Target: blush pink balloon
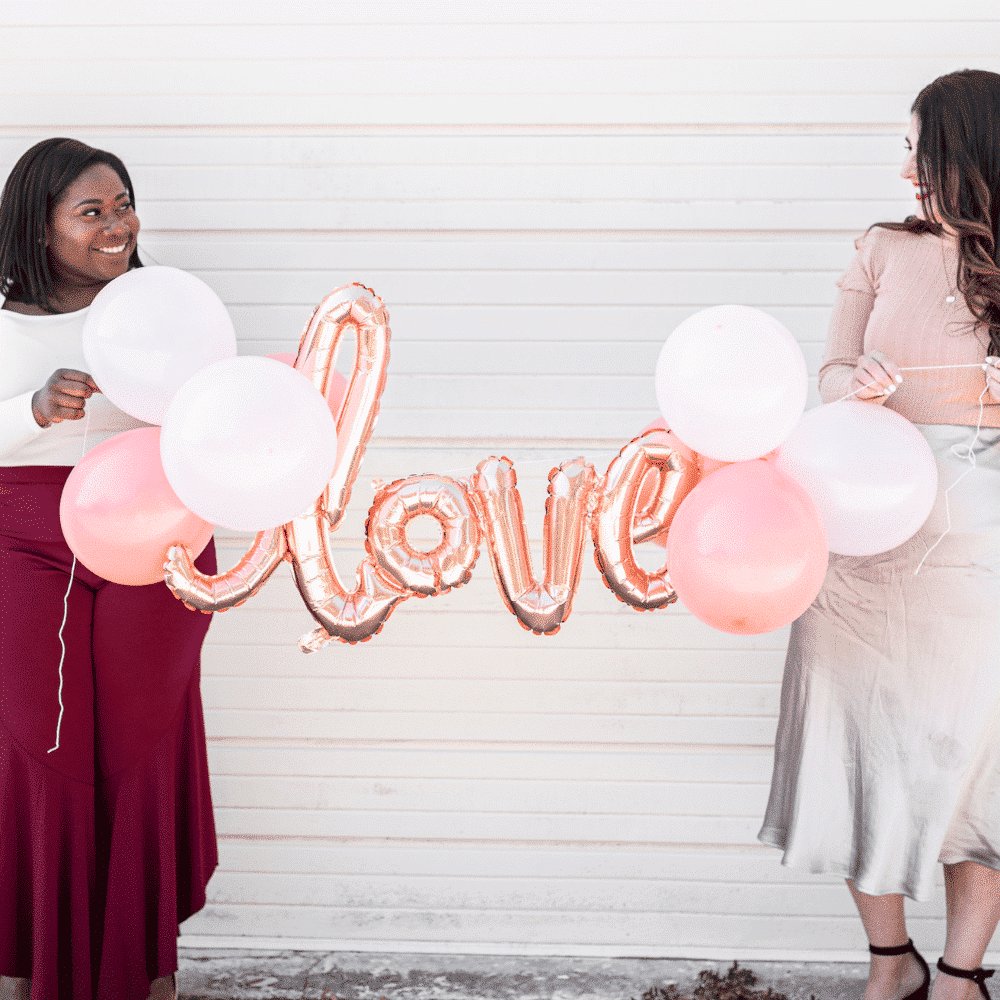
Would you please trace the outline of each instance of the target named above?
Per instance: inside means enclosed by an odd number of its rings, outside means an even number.
[[[655,498],[655,491],[660,483],[660,477],[651,469],[642,482],[637,502],[637,511],[645,511]],[[700,481],[713,473],[735,463],[718,460],[705,455],[694,453],[698,464]],[[670,433],[665,420],[661,418],[650,423],[642,430],[641,435],[653,430],[661,430]],[[666,549],[669,523],[668,527],[646,541]],[[763,456],[762,460],[774,460],[778,454],[778,448]],[[678,447],[690,452],[684,444],[674,436]]]
[[[814,504],[803,488],[780,472],[773,461],[753,460],[718,470],[695,487],[678,509],[668,539],[668,564],[670,579],[684,605],[702,622],[727,633],[748,635],[764,633],[785,626],[805,611],[821,589],[829,559],[824,529]]]
[[[71,550],[89,570],[106,580],[124,585],[139,586],[163,582],[167,548],[180,543],[189,547],[194,558],[203,551],[213,536],[213,525],[199,518],[181,503],[167,481],[160,459],[160,427],[130,430],[104,441],[88,452],[68,476],[61,496],[60,517],[63,534]]]
[[[699,455],[699,464],[701,472],[701,477],[704,478],[721,469],[728,467],[734,463],[718,460],[705,455]]]

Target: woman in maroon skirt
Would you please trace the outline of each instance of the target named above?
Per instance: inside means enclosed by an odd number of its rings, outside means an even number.
[[[50,139],[29,149],[13,168],[0,197],[0,549],[0,996],[52,1000],[137,1000],[175,996],[178,924],[204,905],[206,884],[217,862],[199,683],[200,652],[211,618],[186,610],[162,584],[131,588],[106,581],[75,561],[60,531],[59,504],[63,483],[83,452],[120,431],[145,425],[112,406],[86,371],[81,334],[88,308],[101,287],[140,263],[135,245],[139,230],[130,178],[119,158],[70,139]],[[211,542],[196,562],[203,572],[215,573],[215,548]]]

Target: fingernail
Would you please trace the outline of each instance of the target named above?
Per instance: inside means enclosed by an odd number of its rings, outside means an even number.
[[[897,384],[898,384],[902,382],[902,376],[898,374],[894,377]]]
[[[895,385],[891,385],[888,387],[888,391],[890,394],[896,391],[896,387]]]

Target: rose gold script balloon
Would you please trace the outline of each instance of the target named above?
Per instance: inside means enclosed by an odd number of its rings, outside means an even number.
[[[591,522],[596,562],[609,589],[623,602],[640,610],[652,610],[672,604],[677,599],[665,566],[654,574],[642,569],[636,561],[633,548],[637,505],[642,482],[651,469],[659,469],[666,485],[654,517],[658,524],[669,524],[677,508],[698,481],[697,460],[690,449],[677,447],[676,439],[668,431],[652,430],[629,442],[609,465]]]
[[[395,606],[410,593],[377,573],[370,556],[360,565],[353,587],[344,586],[333,562],[330,539],[343,517],[367,443],[373,430],[388,367],[390,333],[385,305],[371,290],[357,283],[336,289],[317,306],[300,339],[295,367],[309,378],[327,400],[337,420],[337,435],[341,445],[330,483],[309,511],[280,528],[258,533],[252,547],[235,568],[212,577],[197,572],[189,553],[181,547],[171,549],[166,567],[168,587],[187,605],[209,613],[238,605],[257,592],[284,557],[292,562],[296,586],[320,627],[299,642],[306,652],[321,648],[333,637],[346,642],[364,641],[378,632]],[[355,334],[356,358],[345,399],[335,368],[338,348],[345,333]]]
[[[366,547],[372,560],[383,574],[420,597],[434,596],[467,583],[478,556],[480,527],[466,489],[456,480],[441,476],[414,476],[395,482],[378,490],[369,514],[366,535]],[[442,541],[430,551],[415,550],[407,538],[407,526],[412,519],[421,515],[435,518],[442,531]]]
[[[581,458],[565,463],[550,471],[543,530],[544,583],[538,583],[533,573],[521,498],[514,466],[509,459],[492,457],[480,463],[472,480],[472,490],[479,507],[495,577],[506,605],[523,627],[537,634],[554,634],[569,616],[579,580],[588,509],[596,479],[593,467]]]

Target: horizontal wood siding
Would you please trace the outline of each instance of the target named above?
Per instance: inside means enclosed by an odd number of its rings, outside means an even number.
[[[852,239],[872,222],[913,212],[912,193],[898,177],[911,99],[934,76],[966,65],[1000,70],[1000,21],[993,0],[969,0],[953,11],[932,3],[642,2],[513,3],[137,2],[5,2],[0,17],[0,169],[40,137],[68,133],[120,154],[134,176],[146,260],[186,268],[210,283],[231,309],[243,354],[292,350],[313,305],[332,287],[359,279],[385,297],[393,327],[392,362],[380,420],[334,554],[347,573],[359,562],[372,479],[469,469],[492,452],[515,459],[537,558],[547,469],[581,453],[600,469],[657,414],[652,373],[660,346],[676,323],[706,305],[737,301],[770,311],[801,340],[814,388],[837,278],[852,255]],[[504,608],[483,555],[470,586],[437,600],[405,602],[373,643],[303,656],[295,643],[313,624],[284,568],[249,605],[215,619],[204,655],[204,690],[222,859],[207,908],[183,927],[190,944],[543,954],[861,959],[866,940],[841,880],[786,870],[755,838],[766,802],[786,632],[741,639],[707,629],[681,607],[643,616],[617,605],[588,558],[572,618],[555,638],[527,636]],[[929,950],[943,945],[943,895],[913,908],[914,936]],[[220,562],[234,565],[250,539],[220,530]]]

